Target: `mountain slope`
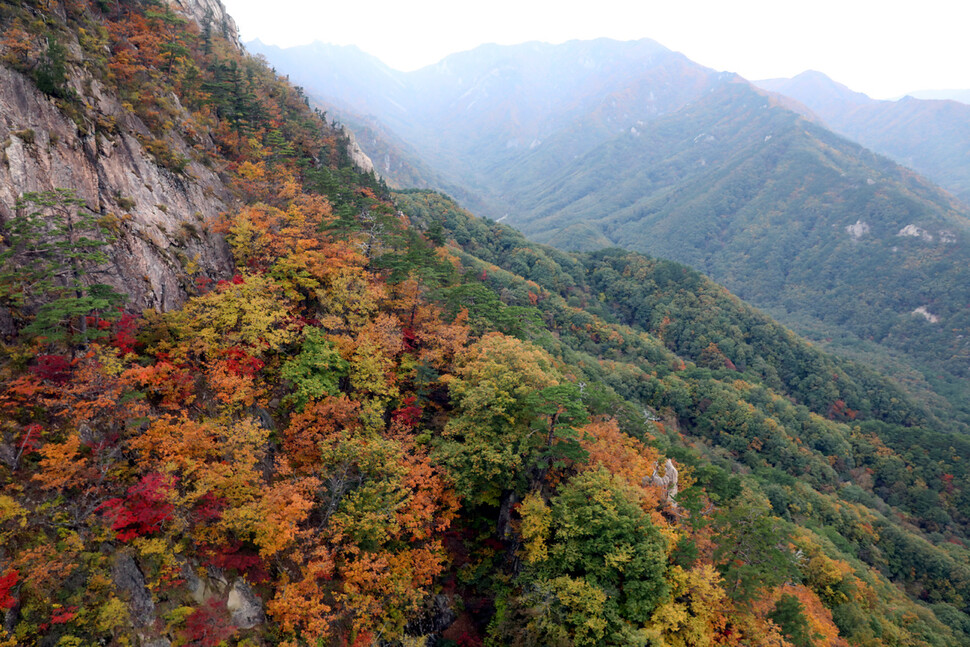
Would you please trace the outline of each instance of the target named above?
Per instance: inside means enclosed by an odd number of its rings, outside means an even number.
[[[869,123],[889,127],[894,118],[872,114],[873,106],[918,107],[923,102],[874,102],[815,73],[798,77],[809,107],[785,96],[760,94],[739,78],[713,73],[651,43],[594,42],[549,46],[488,47],[452,57],[419,72],[398,76],[394,99],[408,110],[381,115],[453,186],[463,187],[460,198],[486,216],[507,221],[540,240],[570,249],[594,249],[615,244],[685,262],[704,271],[737,293],[833,348],[907,374],[928,402],[942,394],[960,409],[967,400],[966,260],[966,208],[915,175],[825,131],[817,121],[840,107],[855,106]],[[918,110],[909,115],[914,133],[943,126]],[[587,54],[596,62],[590,69],[612,71],[600,88],[590,84],[584,64]],[[955,152],[966,138],[952,137],[948,144]],[[305,60],[293,69],[310,69]]]
[[[788,321],[818,321],[900,350],[962,379],[966,374],[966,330],[968,222],[960,205],[925,181],[778,106],[743,83],[732,83],[675,115],[658,121],[640,135],[623,136],[576,160],[538,186],[511,221],[537,239],[581,248],[607,241],[697,266],[746,300],[784,314]]]
[[[509,47],[489,45],[447,57],[437,64],[407,74],[391,70],[362,53],[354,59],[350,50],[319,45],[281,50],[256,42],[246,45],[267,58],[322,101],[375,119],[409,143],[443,180],[477,197],[476,206],[486,215],[498,218],[506,214],[509,206],[503,191],[496,186],[495,177],[512,161],[537,149],[547,138],[563,130],[571,130],[575,135],[562,141],[560,155],[575,156],[629,128],[631,124],[671,112],[705,93],[719,75],[650,40],[623,42],[601,39],[593,41],[574,41],[555,46],[535,42]],[[368,86],[363,79],[375,79]],[[548,160],[555,167],[558,158]]]
[[[762,88],[791,97],[804,104],[817,114],[834,130],[865,146],[921,173],[967,202],[970,193],[970,105],[951,100],[919,99],[910,96],[894,101],[873,100],[860,93],[853,92],[820,73],[810,71],[789,79],[772,79],[755,82]]]
[[[106,34],[107,94],[125,99],[165,137],[183,136],[216,144],[205,159],[237,199],[213,225],[208,245],[231,249],[232,266],[197,279],[168,310],[104,307],[90,295],[100,261],[124,254],[107,235],[114,223],[57,192],[2,221],[1,306],[20,317],[0,348],[0,635],[3,644],[240,645],[577,644],[961,646],[969,634],[970,448],[960,421],[937,418],[872,370],[825,355],[688,267],[616,249],[579,256],[529,243],[512,229],[473,217],[436,192],[391,193],[355,163],[351,137],[310,109],[306,97],[210,27],[146,2],[44,2],[44,20],[31,20],[32,44],[50,47],[52,27],[67,46],[92,33]],[[57,48],[25,63],[24,87],[47,87]],[[18,25],[38,7],[23,4],[3,10],[3,48],[19,41]],[[165,100],[190,107],[195,120],[151,122]],[[49,97],[47,107],[69,117],[73,105]],[[60,259],[58,271],[35,282],[38,268]]]

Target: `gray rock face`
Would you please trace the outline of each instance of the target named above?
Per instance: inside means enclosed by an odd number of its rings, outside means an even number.
[[[434,636],[439,634],[453,623],[454,623],[458,616],[455,603],[456,599],[450,595],[438,594],[427,600],[423,614],[411,621],[405,629],[409,636]]]
[[[137,627],[148,627],[153,623],[155,615],[155,606],[150,591],[147,589],[143,575],[134,559],[128,553],[120,553],[116,555],[112,569],[112,575],[115,586],[123,598],[127,598],[129,608],[132,620]]]
[[[142,643],[142,647],[171,647],[171,641],[166,638],[162,637],[160,638],[156,638]]]
[[[211,276],[223,276],[233,269],[229,251],[222,237],[208,230],[215,220],[233,204],[232,196],[216,172],[193,161],[181,175],[160,167],[135,136],[152,137],[145,125],[95,80],[72,76],[69,83],[88,103],[100,118],[117,124],[111,135],[94,129],[86,134],[28,79],[16,71],[0,67],[0,220],[12,217],[17,199],[25,192],[72,188],[92,212],[110,218],[117,224],[117,241],[106,249],[112,261],[97,280],[129,295],[129,305],[135,309],[151,307],[166,311],[180,304],[194,279],[186,268]],[[173,151],[188,158],[191,154],[188,144],[172,135],[166,142]]]
[[[655,466],[651,479],[652,484],[665,490],[665,502],[673,506],[677,505],[675,499],[678,493],[678,472],[671,459],[668,458],[665,462],[664,467],[664,476],[658,475],[658,466]]]
[[[222,35],[232,42],[241,47],[236,23],[219,0],[170,0],[170,5],[177,11],[196,22],[203,28],[208,24],[213,32]]]
[[[233,624],[237,627],[243,629],[250,629],[264,622],[265,616],[261,600],[243,579],[239,578],[235,580],[234,584],[229,592],[226,604]]]
[[[200,578],[189,563],[184,563],[181,570],[181,574],[193,599],[198,605],[213,597],[223,597],[228,583],[219,569],[211,568],[205,578]]]

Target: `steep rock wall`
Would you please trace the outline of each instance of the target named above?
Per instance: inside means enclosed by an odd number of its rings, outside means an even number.
[[[241,48],[237,25],[219,0],[170,0],[169,5],[176,11],[195,21],[201,27],[210,26],[214,33],[218,33]]]
[[[113,262],[98,279],[129,296],[129,307],[167,310],[183,302],[196,273],[216,278],[230,273],[233,264],[223,237],[210,230],[221,213],[230,210],[234,199],[217,172],[192,160],[181,174],[160,167],[138,139],[149,137],[148,128],[96,81],[72,76],[71,84],[79,93],[86,82],[83,95],[98,117],[116,124],[108,135],[101,129],[81,129],[24,75],[4,67],[0,70],[0,218],[11,218],[18,198],[25,192],[65,188],[74,190],[92,212],[113,217],[118,239],[108,250]],[[190,152],[186,143],[172,136],[166,143],[175,151],[189,158]]]

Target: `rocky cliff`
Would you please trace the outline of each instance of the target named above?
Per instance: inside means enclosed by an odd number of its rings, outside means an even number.
[[[177,11],[196,23],[204,29],[208,26],[212,31],[223,36],[229,41],[240,47],[238,30],[235,22],[219,0],[170,0],[170,5]]]
[[[191,146],[177,128],[170,130],[160,139],[119,97],[87,71],[84,52],[75,39],[67,42],[67,88],[84,104],[81,114],[69,114],[55,98],[42,92],[29,75],[3,65],[0,72],[0,219],[10,219],[22,193],[58,189],[73,189],[91,211],[110,222],[118,239],[108,251],[112,261],[97,279],[128,295],[128,306],[136,310],[148,307],[167,310],[181,303],[197,276],[222,277],[233,267],[224,239],[211,230],[217,218],[233,206],[234,199],[217,168],[203,165],[193,150],[215,148],[205,136]],[[237,42],[236,26],[218,0],[178,0],[172,5],[192,20],[209,23],[233,44]],[[186,163],[176,171],[164,167],[148,148],[162,140],[169,154]],[[176,114],[187,114],[174,95],[170,96]]]
[[[211,232],[211,224],[231,205],[232,197],[216,172],[192,161],[181,175],[160,167],[136,137],[149,134],[146,126],[124,110],[117,98],[100,92],[96,84],[92,84],[94,108],[100,118],[116,120],[117,130],[112,136],[93,131],[85,134],[22,74],[0,67],[0,140],[4,149],[0,164],[0,217],[11,218],[18,198],[25,192],[73,188],[91,211],[112,218],[119,236],[110,253],[113,265],[102,279],[128,295],[131,306],[168,309],[182,302],[193,272],[215,275],[227,273],[232,265],[223,239]],[[174,139],[171,143],[185,150],[185,143]]]

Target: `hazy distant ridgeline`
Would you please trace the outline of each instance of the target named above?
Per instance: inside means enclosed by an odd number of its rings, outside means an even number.
[[[409,73],[399,72],[355,48],[319,44],[283,49],[252,41],[246,45],[303,86],[312,97],[332,107],[348,122],[376,119],[406,142],[430,165],[441,181],[464,187],[479,198],[468,201],[480,214],[500,219],[516,204],[501,180],[507,168],[523,159],[533,160],[546,173],[635,125],[675,111],[710,90],[720,75],[648,39],[626,43],[601,39],[593,41],[575,41],[555,46],[534,42],[508,47],[489,45],[447,57],[437,64]],[[545,144],[550,138],[556,141],[554,149]],[[382,154],[374,161],[380,167]]]
[[[605,39],[556,45],[483,46],[415,72],[399,73],[356,49],[318,45],[282,50],[255,43],[248,45],[354,121],[387,134],[362,144],[398,185],[441,187],[482,215],[507,221],[536,239],[564,248],[590,250],[614,244],[688,263],[797,328],[854,353],[890,350],[896,364],[914,365],[953,402],[962,402],[969,356],[970,322],[966,313],[970,240],[965,206],[917,175],[823,129],[821,121],[834,127],[857,120],[870,126],[870,138],[892,142],[898,151],[879,149],[890,155],[930,158],[959,185],[962,169],[946,160],[961,158],[970,119],[957,119],[970,106],[949,102],[877,102],[815,74],[805,74],[777,89],[804,88],[787,96],[767,94],[737,76],[715,73],[649,40],[625,43]],[[956,133],[941,144],[932,132]],[[904,142],[896,133],[917,133]],[[396,135],[406,146],[389,144]]]
[[[970,92],[930,93],[916,98],[908,96],[896,101],[873,100],[864,94],[852,91],[819,72],[809,71],[790,79],[770,79],[755,82],[762,88],[789,96],[803,103],[820,117],[834,130],[925,175],[965,201],[970,200],[970,106],[966,102],[970,97]]]

